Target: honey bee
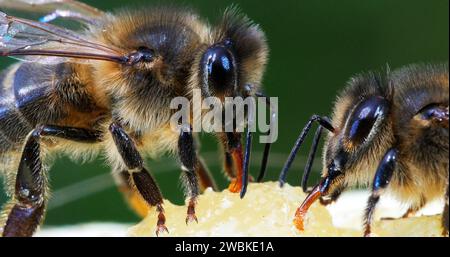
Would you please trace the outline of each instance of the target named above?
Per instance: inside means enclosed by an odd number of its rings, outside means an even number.
[[[112,174],[133,209],[142,216],[147,214],[150,207],[156,207],[158,214],[156,233],[166,232],[163,197],[156,182],[145,167],[144,157],[168,152],[177,156],[183,171],[182,175],[188,203],[186,223],[196,221],[195,207],[200,188],[216,186],[198,152],[197,137],[190,124],[181,124],[179,132],[170,128],[170,117],[176,111],[169,108],[171,99],[178,96],[192,97],[193,89],[199,89],[204,96],[228,97],[241,96],[262,96],[261,82],[268,56],[268,48],[265,35],[258,25],[233,7],[227,9],[217,26],[211,26],[190,9],[174,7],[155,7],[138,10],[125,9],[110,14],[77,1],[33,0],[8,1],[0,0],[0,6],[47,14],[39,22],[16,17],[0,12],[0,55],[22,60],[0,74],[0,170],[6,181],[5,186],[9,200],[3,207],[0,218],[0,233],[4,236],[31,236],[42,222],[49,194],[47,171],[55,153],[64,153],[76,158],[86,158],[100,154],[105,156],[112,168]],[[247,183],[248,162],[250,147],[247,143],[243,155],[240,132],[224,132],[215,134],[224,150],[224,169],[232,181],[229,188],[233,192],[243,191]],[[58,18],[69,19],[82,25],[84,29],[75,31],[48,23]]]
[[[372,72],[353,77],[336,101],[332,119],[315,115],[310,119],[298,138],[293,149],[280,174],[280,185],[284,185],[287,172],[313,123],[317,121],[319,125],[314,137],[302,182],[303,191],[307,192],[307,181],[323,128],[329,131],[324,147],[322,179],[310,192],[295,214],[294,223],[299,230],[304,230],[304,218],[310,205],[318,199],[325,205],[336,201],[344,190],[355,185],[371,185],[371,191],[364,217],[364,236],[370,236],[374,211],[381,195],[390,194],[410,207],[403,217],[408,217],[422,208],[426,203],[445,196],[445,204],[442,222],[444,235],[448,235],[449,219],[449,93],[448,64],[434,65],[417,64],[404,67],[384,75]]]

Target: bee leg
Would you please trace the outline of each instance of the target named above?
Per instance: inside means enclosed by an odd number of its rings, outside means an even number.
[[[447,184],[447,189],[445,197],[445,205],[443,214],[442,219],[443,232],[443,236],[449,236],[449,187]],[[447,182],[448,184],[448,179]]]
[[[146,217],[151,209],[147,203],[135,189],[134,183],[128,170],[123,170],[119,172],[113,171],[112,174],[117,185],[119,192],[121,192],[129,206],[138,216],[142,218]]]
[[[382,217],[381,220],[392,220],[405,219],[414,216],[424,205],[419,206],[421,207],[412,207],[408,208],[406,212],[400,217]]]
[[[365,212],[364,221],[364,236],[370,236],[371,232],[371,224],[373,219],[373,215],[377,204],[379,202],[380,196],[384,190],[388,185],[392,177],[394,171],[396,167],[398,151],[394,148],[390,148],[386,153],[380,163],[376,171],[372,187],[372,191],[370,196],[368,200],[367,207]]]
[[[231,180],[235,178],[236,176],[236,175],[233,168],[233,161],[231,153],[227,150],[226,150],[224,154],[224,168],[225,174],[227,177],[227,178]]]
[[[215,191],[219,190],[215,182],[204,161],[201,157],[197,155],[197,164],[195,167],[196,172],[199,179],[200,186],[201,192],[210,187]]]
[[[35,231],[43,219],[45,208],[46,179],[41,160],[40,141],[41,137],[46,136],[52,136],[76,141],[90,143],[100,141],[100,135],[98,131],[93,131],[84,129],[56,126],[48,125],[44,125],[33,130],[29,136],[25,144],[16,177],[15,192],[14,198],[10,207],[9,213],[2,232],[3,236],[31,236]]]
[[[183,175],[182,174],[183,179],[182,179],[189,198],[188,211],[187,209],[186,225],[190,222],[194,221],[198,222],[197,218],[195,214],[195,207],[197,199],[199,192],[199,188],[197,176],[196,171],[196,167],[198,164],[194,142],[190,125],[182,125],[180,133],[178,143],[178,154],[182,165]]]
[[[40,154],[39,133],[33,132],[29,137],[25,145],[19,166],[18,172],[16,177],[14,201],[16,203],[11,206],[2,234],[5,237],[32,236],[35,231],[41,222],[43,218],[45,210],[45,202],[44,197],[46,186],[40,158]]]
[[[401,218],[403,219],[408,218],[413,216],[425,206],[427,202],[424,196],[423,195],[418,205],[410,207],[408,209],[402,216]]]
[[[218,133],[218,138],[224,154],[223,165],[223,170],[225,174],[226,178],[230,179],[228,180],[233,180],[236,176],[235,171],[233,165],[233,158],[230,152],[228,144],[228,137],[226,133]]]
[[[144,167],[143,160],[132,140],[118,123],[112,123],[109,128],[111,134],[118,150],[127,168],[133,183],[133,188],[135,187],[140,196],[151,206],[156,206],[158,217],[156,234],[158,235],[163,232],[169,232],[165,224],[166,219],[164,214],[163,203],[163,198],[159,188],[154,179]]]
[[[141,196],[148,204],[152,206],[156,206],[156,209],[158,213],[157,227],[156,231],[156,235],[159,236],[159,234],[164,232],[169,233],[168,229],[165,225],[166,219],[164,213],[163,202],[163,198],[161,193],[154,179],[143,166],[138,172],[131,172],[132,178],[137,190]]]

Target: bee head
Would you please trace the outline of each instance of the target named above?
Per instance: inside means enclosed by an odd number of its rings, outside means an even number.
[[[379,94],[358,95],[360,96],[352,99],[350,93],[345,91],[344,97],[339,98],[338,103],[346,102],[347,108],[339,120],[337,128],[335,132],[329,136],[325,149],[323,178],[320,188],[322,195],[333,192],[337,187],[345,185],[352,185],[360,183],[366,183],[371,180],[372,174],[369,170],[374,172],[378,161],[382,159],[380,155],[384,153],[384,149],[391,143],[392,136],[391,129],[389,129],[388,117],[390,110],[390,103],[384,94]]]
[[[261,82],[267,58],[267,47],[264,33],[244,15],[239,14],[235,8],[231,8],[226,10],[220,24],[212,32],[212,43],[202,51],[198,63],[198,82],[204,96],[215,96],[221,98],[229,96],[245,96],[250,92],[246,92],[246,85],[251,85],[252,90],[257,90]]]

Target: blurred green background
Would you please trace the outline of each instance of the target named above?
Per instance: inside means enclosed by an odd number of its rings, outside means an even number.
[[[267,180],[275,180],[298,134],[311,114],[321,114],[326,115],[330,113],[336,94],[353,74],[363,71],[384,69],[388,63],[392,69],[414,62],[448,62],[449,35],[448,20],[449,0],[430,1],[416,0],[404,0],[400,1],[384,0],[368,1],[354,0],[348,1],[318,0],[302,1],[297,0],[271,1],[252,0],[230,1],[186,0],[173,2],[181,3],[197,9],[200,14],[213,23],[217,21],[224,9],[231,4],[237,4],[251,19],[260,24],[267,35],[270,48],[270,60],[264,80],[265,91],[271,96],[279,96],[279,139],[273,146]],[[83,222],[102,221],[135,222],[139,220],[127,207],[109,175],[109,168],[100,160],[85,164],[74,163],[66,158],[60,158],[50,171],[51,183],[53,194],[45,224],[50,225],[71,224]],[[157,160],[149,160],[149,167],[154,174],[166,198],[178,204],[183,203],[183,196],[179,181],[180,171],[174,161],[164,157]],[[208,135],[202,135],[202,152],[221,189],[225,188],[227,183],[221,172],[221,163],[215,139]],[[126,1],[112,0],[106,1],[93,0],[85,2],[101,9],[112,10],[126,6],[152,5],[160,2],[131,0]],[[289,177],[290,183],[298,186],[308,146],[304,148],[302,148]],[[259,168],[258,162],[262,149],[261,145],[254,145],[252,172],[256,177]],[[14,61],[0,57],[0,69]],[[317,161],[313,181],[317,180],[320,163]],[[0,192],[0,205],[6,201],[4,194]]]

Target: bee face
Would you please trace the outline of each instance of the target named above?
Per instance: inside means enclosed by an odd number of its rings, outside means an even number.
[[[364,215],[364,236],[370,236],[374,210],[382,194],[388,193],[409,206],[406,216],[419,210],[427,203],[445,194],[447,202],[444,212],[443,222],[444,228],[443,235],[448,234],[448,141],[449,100],[448,95],[448,65],[411,65],[389,73],[384,77],[374,73],[370,73],[353,78],[336,101],[332,121],[314,114],[301,133],[280,177],[280,181],[284,182],[286,172],[303,140],[310,129],[312,122],[318,122],[320,126],[316,132],[302,182],[303,190],[307,190],[306,183],[320,136],[323,128],[330,130],[324,151],[322,180],[313,188],[296,212],[294,222],[298,229],[303,230],[305,214],[313,202],[320,198],[324,204],[336,201],[344,190],[350,186],[361,185],[371,185],[371,192]]]
[[[193,75],[192,80],[194,88],[200,88],[204,96],[215,96],[222,99],[227,96],[244,96],[249,92],[245,92],[247,85],[250,85],[252,89],[256,90],[259,88],[264,70],[267,60],[268,51],[265,36],[258,26],[250,21],[247,17],[237,13],[235,9],[230,9],[225,12],[221,22],[217,27],[212,30],[210,44],[201,51],[193,68]]]
[[[382,91],[374,91],[355,98],[351,95],[345,94],[340,98],[335,112],[336,132],[329,135],[324,153],[324,164],[323,177],[328,178],[323,181],[321,188],[322,196],[331,193],[337,188],[350,184],[354,184],[360,182],[366,183],[368,180],[367,172],[361,172],[362,167],[375,167],[382,155],[390,145],[387,143],[392,141],[390,116],[391,108],[391,103],[389,99],[389,95]],[[360,81],[363,83],[359,78],[352,81]],[[348,103],[344,109],[343,103]],[[371,79],[365,78],[366,83]],[[358,88],[357,84],[352,87]]]
[[[125,52],[131,52],[136,53],[131,57],[136,59],[134,65],[126,65],[114,63],[104,63],[98,64],[97,75],[112,93],[125,95],[137,90],[137,95],[150,87],[169,90],[156,94],[173,95],[191,95],[192,89],[200,89],[204,97],[213,96],[223,99],[228,96],[245,96],[250,92],[244,92],[248,84],[256,93],[261,83],[262,77],[267,60],[268,50],[264,33],[244,15],[239,13],[234,9],[227,9],[217,26],[212,26],[205,22],[191,11],[184,9],[156,9],[146,11],[120,12],[106,20],[101,27],[103,32],[96,28],[91,29],[94,35],[100,35],[100,40],[106,44],[121,48]]]
[[[113,46],[129,54],[127,63],[101,62],[95,64],[95,77],[100,90],[104,90],[110,97],[115,108],[115,116],[137,130],[148,130],[169,119],[173,112],[170,108],[170,100],[177,96],[192,97],[194,89],[199,89],[204,97],[214,96],[223,101],[225,97],[246,96],[259,90],[267,57],[267,47],[264,33],[244,15],[239,13],[234,9],[228,9],[215,27],[205,22],[192,11],[184,8],[161,7],[139,11],[122,11],[103,20],[100,26],[91,29],[92,35],[105,44]],[[149,119],[150,115],[159,119]],[[157,100],[148,101],[156,96]],[[251,88],[253,92],[248,92],[247,88]]]

